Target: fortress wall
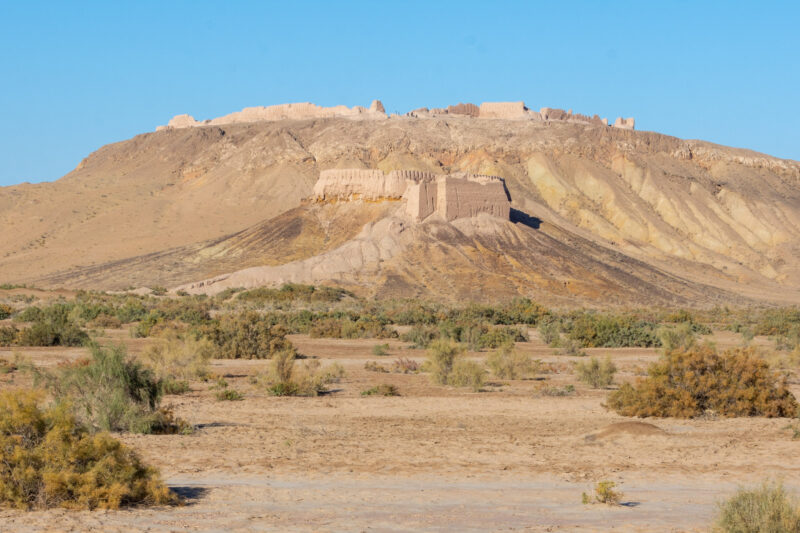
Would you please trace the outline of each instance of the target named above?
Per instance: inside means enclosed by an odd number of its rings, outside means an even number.
[[[448,221],[460,218],[474,217],[481,213],[485,213],[508,220],[510,216],[510,205],[502,179],[479,176],[487,179],[473,179],[462,177],[444,176],[437,183],[437,205],[436,212]]]
[[[304,119],[344,117],[371,119],[377,119],[386,118],[384,108],[380,100],[374,100],[368,109],[362,106],[356,106],[352,108],[342,105],[330,107],[324,107],[309,103],[293,103],[270,106],[249,107],[224,116],[204,121],[197,121],[189,115],[178,115],[169,121],[167,128],[182,128],[207,125],[217,125],[293,119],[297,120]],[[158,127],[157,131],[165,128]]]
[[[517,102],[485,102],[480,105],[479,112],[479,118],[485,118],[514,119],[527,118],[527,109],[522,101]]]
[[[389,175],[397,178],[417,183],[424,181],[432,181],[436,179],[436,174],[424,171],[404,170],[394,170],[389,172]]]
[[[422,220],[428,217],[435,211],[437,203],[437,183],[433,181],[425,181],[409,185],[404,196],[406,200],[406,212],[415,220]]]
[[[400,175],[384,174],[381,170],[361,169],[332,169],[322,171],[313,191],[312,199],[318,201],[336,199],[346,199],[361,198],[371,200],[389,198],[400,199],[407,188],[407,181]]]
[[[618,117],[615,122],[613,126],[618,128],[631,130],[635,129],[635,121],[633,117],[625,119],[621,117]]]

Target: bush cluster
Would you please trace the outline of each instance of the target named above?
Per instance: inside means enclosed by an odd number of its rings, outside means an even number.
[[[37,378],[45,383],[55,399],[70,405],[81,424],[95,431],[128,431],[136,433],[175,432],[184,430],[182,423],[173,419],[169,411],[159,408],[163,390],[160,382],[151,370],[127,356],[124,346],[120,345],[107,348],[91,345],[91,358],[64,365],[51,372],[40,371]]]
[[[217,357],[235,359],[261,359],[270,358],[276,353],[291,349],[291,343],[285,338],[286,330],[283,326],[277,325],[266,319],[256,312],[249,311],[243,313],[223,315],[208,328],[208,335],[216,348]]]
[[[576,371],[579,380],[589,385],[593,388],[606,388],[612,385],[614,381],[614,376],[617,371],[616,367],[608,356],[602,361],[593,356],[589,361],[581,362],[576,365]]]
[[[788,494],[780,483],[765,482],[759,487],[750,489],[742,488],[730,498],[720,504],[716,525],[718,529],[725,533],[800,532],[800,507],[795,499]]]
[[[256,383],[261,382],[266,385],[268,392],[275,396],[317,396],[327,392],[327,385],[338,382],[344,375],[344,368],[337,363],[332,364],[327,367],[323,368],[317,359],[305,360],[299,367],[296,365],[297,355],[293,349],[284,349],[273,356],[268,374],[255,379]]]
[[[428,357],[425,367],[431,374],[431,379],[437,384],[457,386],[468,386],[477,392],[484,385],[485,370],[476,362],[463,358],[464,348],[447,340],[436,340],[428,350]]]
[[[43,508],[59,506],[71,509],[117,508],[135,504],[158,505],[178,502],[176,496],[163,484],[157,471],[143,464],[134,452],[105,433],[92,435],[80,425],[71,412],[62,405],[46,408],[40,407],[40,395],[30,391],[6,391],[0,394],[0,503],[20,509]]]
[[[487,364],[494,375],[501,379],[525,379],[530,377],[536,373],[540,365],[540,361],[534,361],[530,355],[515,349],[513,343],[506,343],[487,357]]]
[[[584,312],[576,314],[569,319],[565,325],[569,338],[580,342],[583,347],[651,347],[660,346],[660,341],[657,334],[658,324],[652,321],[641,319],[634,315],[619,315]]]
[[[608,398],[607,405],[623,416],[648,416],[689,418],[701,415],[708,411],[727,417],[747,416],[790,417],[798,415],[798,403],[786,386],[785,378],[779,378],[764,360],[757,355],[753,348],[737,348],[719,354],[708,345],[666,353],[648,369],[648,377],[638,380],[635,385],[623,384],[620,389],[611,393]]]

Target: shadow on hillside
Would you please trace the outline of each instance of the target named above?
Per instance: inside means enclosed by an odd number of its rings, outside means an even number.
[[[525,225],[534,229],[539,229],[541,222],[541,220],[536,217],[531,216],[517,209],[511,208],[510,211],[510,221],[514,223],[519,223]]]

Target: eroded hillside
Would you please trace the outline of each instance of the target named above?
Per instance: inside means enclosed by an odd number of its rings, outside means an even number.
[[[0,236],[2,281],[103,288],[161,284],[173,286],[247,268],[303,260],[338,249],[385,216],[392,203],[364,201],[345,215],[309,205],[299,207],[302,199],[311,196],[320,171],[333,168],[365,168],[443,173],[466,172],[504,177],[516,221],[486,233],[458,227],[459,222],[419,226],[402,254],[384,259],[379,269],[348,277],[346,281],[382,293],[435,292],[481,298],[481,291],[461,291],[453,278],[493,280],[486,288],[496,294],[518,293],[570,297],[570,286],[588,300],[639,301],[654,297],[702,303],[742,297],[769,301],[800,302],[800,164],[747,151],[585,122],[484,119],[455,115],[359,120],[336,118],[268,121],[162,130],[99,149],[57,183],[0,188],[0,221],[6,229]],[[499,255],[510,267],[492,266]]]

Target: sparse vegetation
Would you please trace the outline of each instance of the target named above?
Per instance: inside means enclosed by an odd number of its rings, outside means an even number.
[[[397,373],[407,374],[418,373],[420,370],[420,365],[415,361],[411,359],[404,357],[398,357],[393,363],[392,368],[392,372]]]
[[[142,360],[154,371],[157,378],[164,382],[179,380],[206,379],[209,374],[209,362],[214,353],[214,347],[211,342],[204,338],[197,339],[190,335],[183,336],[173,333],[148,346],[141,355]]]
[[[372,361],[367,361],[364,365],[364,369],[369,371],[376,372],[385,373],[389,373],[389,369],[382,365],[376,362]]]
[[[606,388],[613,384],[614,380],[614,376],[617,371],[616,367],[608,356],[602,361],[595,357],[591,357],[590,361],[581,362],[576,365],[576,371],[579,380],[589,385],[593,388]]]
[[[372,387],[361,392],[361,396],[400,396],[396,386],[389,384],[381,384],[376,386]]]
[[[690,418],[698,416],[708,411],[726,417],[743,416],[789,417],[798,415],[798,402],[787,388],[785,379],[776,375],[765,361],[757,355],[753,348],[737,348],[718,354],[715,349],[707,345],[686,350],[680,350],[668,353],[648,369],[648,377],[637,381],[635,385],[625,384],[608,396],[608,406],[624,416],[650,416]]]
[[[376,356],[384,356],[388,355],[389,345],[390,344],[377,344],[372,347],[372,354]]]
[[[789,532],[793,533],[800,532],[800,507],[796,499],[791,497],[780,483],[765,482],[759,487],[749,489],[741,488],[731,497],[719,505],[719,511],[715,526],[717,530],[726,533],[754,533],[771,532],[778,533]]]
[[[494,375],[501,379],[525,379],[535,374],[539,365],[533,361],[530,355],[515,349],[513,344],[507,343],[502,346],[496,351],[489,355],[487,359],[487,364]]]
[[[551,385],[545,386],[539,389],[539,393],[544,396],[556,397],[560,397],[569,396],[575,394],[575,388],[572,384],[568,384],[561,387],[553,386]]]
[[[105,348],[93,345],[91,349],[91,358],[60,366],[53,372],[39,371],[37,378],[44,381],[55,398],[72,406],[80,423],[95,431],[128,431],[136,433],[169,432],[183,432],[183,423],[174,419],[168,410],[160,409],[162,387],[152,371],[127,356],[125,348],[121,345]]]
[[[269,374],[255,380],[266,383],[268,392],[275,396],[317,396],[327,392],[327,385],[338,382],[344,375],[344,368],[336,362],[323,369],[318,360],[306,360],[297,368],[296,363],[296,354],[293,349],[287,349],[275,354],[271,362]]]
[[[31,391],[5,391],[0,394],[0,504],[21,509],[45,508],[58,506],[73,509],[114,509],[130,505],[161,505],[177,502],[177,497],[164,485],[155,469],[145,466],[134,452],[105,433],[90,435],[65,405],[41,407],[41,395]]]
[[[582,504],[601,503],[611,505],[615,505],[619,504],[623,495],[620,491],[613,490],[617,487],[616,482],[608,481],[599,481],[594,488],[594,494],[590,495],[584,492],[582,495]]]

